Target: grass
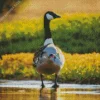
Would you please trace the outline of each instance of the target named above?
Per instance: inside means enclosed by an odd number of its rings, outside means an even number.
[[[62,15],[62,17],[61,19],[53,20],[51,23],[51,29],[55,44],[59,47],[65,52],[74,53],[85,53],[100,52],[100,46],[97,45],[100,45],[100,23],[100,14],[65,14],[67,15]],[[12,53],[25,52],[31,52],[36,51],[38,47],[42,46],[43,42],[44,35],[43,22],[42,18],[38,19],[28,20],[14,21],[10,23],[5,22],[0,24],[0,49],[0,55]]]
[[[59,77],[58,81],[61,82],[65,82],[82,83],[89,83],[100,84],[100,54],[98,53],[81,54],[74,54],[64,53],[65,59],[65,64],[61,71],[59,75]],[[18,53],[20,54],[15,54],[3,55],[1,60],[0,61],[0,78],[9,79],[39,79],[40,77],[38,73],[36,71],[33,65],[32,66],[32,62],[34,54],[30,53]],[[49,80],[53,80],[54,78],[54,76],[52,75],[50,76],[44,76]]]
[[[63,14],[61,19],[53,20],[50,25],[54,42],[57,46],[61,48],[64,53],[66,60],[65,64],[59,75],[59,82],[63,82],[84,83],[91,83],[100,84],[99,79],[100,81],[100,45],[100,18],[100,14],[65,14],[64,16]],[[44,35],[43,22],[42,18],[39,19],[15,21],[14,21],[10,23],[4,22],[5,23],[0,23],[0,53],[1,57],[0,62],[0,78],[15,79],[22,79],[26,78],[31,79],[39,79],[39,75],[34,68],[32,64],[33,60],[33,54],[39,47],[43,45],[44,39],[43,41]],[[46,79],[52,80],[54,77],[53,75],[51,76],[46,76]],[[25,53],[20,53],[20,52],[24,52]]]

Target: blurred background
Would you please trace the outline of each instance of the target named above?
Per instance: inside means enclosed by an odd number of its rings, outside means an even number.
[[[8,11],[19,1],[20,1],[19,5],[13,10],[12,11],[8,17],[7,18],[8,20],[17,19],[29,18],[29,19],[31,18],[43,16],[44,13],[49,10],[54,11],[60,13],[81,13],[79,12],[84,13],[100,13],[100,1],[98,0],[49,0],[51,1],[47,0],[0,0],[0,13],[2,14],[4,14]],[[11,15],[11,14],[15,14],[16,15]]]
[[[50,25],[54,42],[58,47],[60,47],[63,52],[65,56],[66,60],[65,64],[61,72],[59,79],[60,82],[86,83],[100,83],[100,29],[100,0],[0,0],[0,58],[0,78],[13,79],[39,79],[39,75],[38,74],[33,67],[32,62],[34,54],[37,50],[39,48],[44,45],[43,44],[44,40],[43,17],[45,12],[49,10],[49,11],[53,11],[58,14],[62,16],[62,18],[52,21]],[[47,77],[47,79],[52,79],[52,75],[51,77]]]

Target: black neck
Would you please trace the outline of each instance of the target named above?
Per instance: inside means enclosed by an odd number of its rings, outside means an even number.
[[[44,19],[44,26],[45,36],[45,40],[52,37],[51,35],[50,26],[50,21],[45,18]]]

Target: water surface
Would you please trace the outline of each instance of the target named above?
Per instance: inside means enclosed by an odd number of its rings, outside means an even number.
[[[60,87],[56,89],[52,88],[51,88],[53,84],[51,81],[44,81],[46,88],[42,89],[41,90],[41,86],[40,88],[41,82],[39,81],[34,81],[30,80],[26,81],[15,81],[11,80],[13,81],[5,80],[0,80],[0,100],[100,100],[100,85],[87,85],[83,84],[85,85],[75,84],[60,84],[59,82],[60,86]]]

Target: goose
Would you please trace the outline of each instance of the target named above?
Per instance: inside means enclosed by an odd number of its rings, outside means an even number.
[[[42,47],[38,50],[37,51],[34,55],[33,61],[34,65],[35,66],[37,71],[40,75],[42,84],[41,85],[43,89],[45,86],[43,80],[43,75],[48,75],[55,74],[55,81],[53,86],[51,87],[56,88],[60,86],[57,83],[58,74],[59,74],[61,68],[63,67],[65,59],[64,60],[64,56],[60,49],[56,46],[55,45],[53,41],[51,32],[50,28],[50,24],[51,20],[58,18],[60,18],[60,16],[51,11],[49,11],[45,13],[44,16],[44,32],[45,34],[44,43],[43,47]]]

